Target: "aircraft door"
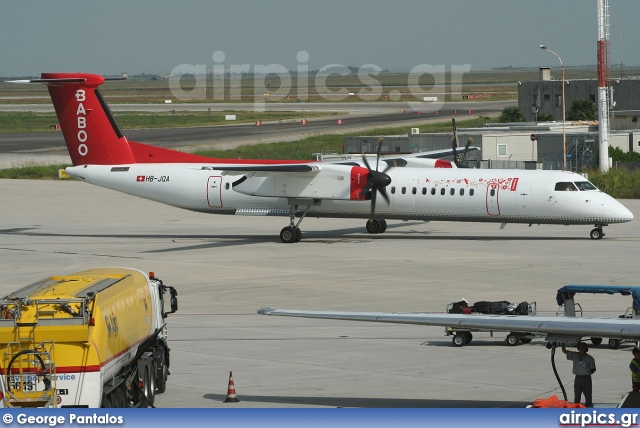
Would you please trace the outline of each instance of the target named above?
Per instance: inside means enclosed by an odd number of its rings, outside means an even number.
[[[212,176],[208,178],[207,185],[207,202],[210,207],[219,208],[223,206],[221,198],[222,188],[222,176]]]
[[[490,183],[487,185],[486,202],[486,208],[488,216],[496,216],[500,215],[500,209],[498,200],[498,196],[500,188],[499,183]]]

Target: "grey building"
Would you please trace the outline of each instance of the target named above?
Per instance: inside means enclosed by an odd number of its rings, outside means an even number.
[[[534,123],[537,111],[544,114],[550,114],[558,121],[562,121],[562,88],[560,75],[556,76],[554,81],[551,77],[550,68],[544,66],[540,71],[540,80],[530,82],[519,82],[518,93],[518,106],[523,113],[526,120]],[[638,121],[640,114],[640,79],[630,78],[626,79],[610,79],[610,126],[611,130],[622,129],[635,129],[640,128]],[[597,103],[598,83],[594,78],[589,80],[566,80],[565,87],[565,104],[568,113],[574,99],[584,99]]]

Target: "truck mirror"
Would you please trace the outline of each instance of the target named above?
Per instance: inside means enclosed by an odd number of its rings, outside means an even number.
[[[173,313],[177,311],[178,309],[178,303],[177,298],[176,296],[172,296],[170,300],[171,306],[171,313]]]
[[[164,317],[171,313],[175,313],[178,309],[177,291],[172,287],[168,287],[171,295],[170,301],[171,311],[163,314]]]

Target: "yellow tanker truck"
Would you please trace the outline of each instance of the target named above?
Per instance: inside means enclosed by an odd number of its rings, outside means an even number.
[[[138,270],[125,268],[97,268],[62,276],[52,276],[17,290],[0,300],[0,406],[9,407],[144,407],[153,406],[155,393],[164,393],[169,372],[166,317],[177,310],[177,292],[173,287],[164,285],[152,272],[148,275]],[[170,310],[165,312],[165,293],[170,293]]]

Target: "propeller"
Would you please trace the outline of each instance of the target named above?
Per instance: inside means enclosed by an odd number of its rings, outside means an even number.
[[[369,164],[363,153],[363,162],[369,171],[367,175],[367,182],[360,192],[359,196],[364,196],[371,192],[371,217],[374,216],[377,194],[379,191],[384,200],[390,205],[390,201],[385,188],[391,183],[391,177],[385,173],[393,166],[389,165],[382,171],[378,171],[382,143],[385,138],[379,138],[378,143],[376,161],[376,167],[374,171]]]
[[[466,161],[468,153],[468,149],[473,141],[471,137],[467,138],[467,142],[464,149],[462,153],[462,161],[459,155],[458,145],[459,147],[455,118],[452,118],[453,136],[452,140],[452,144],[454,152],[453,160],[456,167],[461,168],[467,168],[467,166],[462,163]]]

